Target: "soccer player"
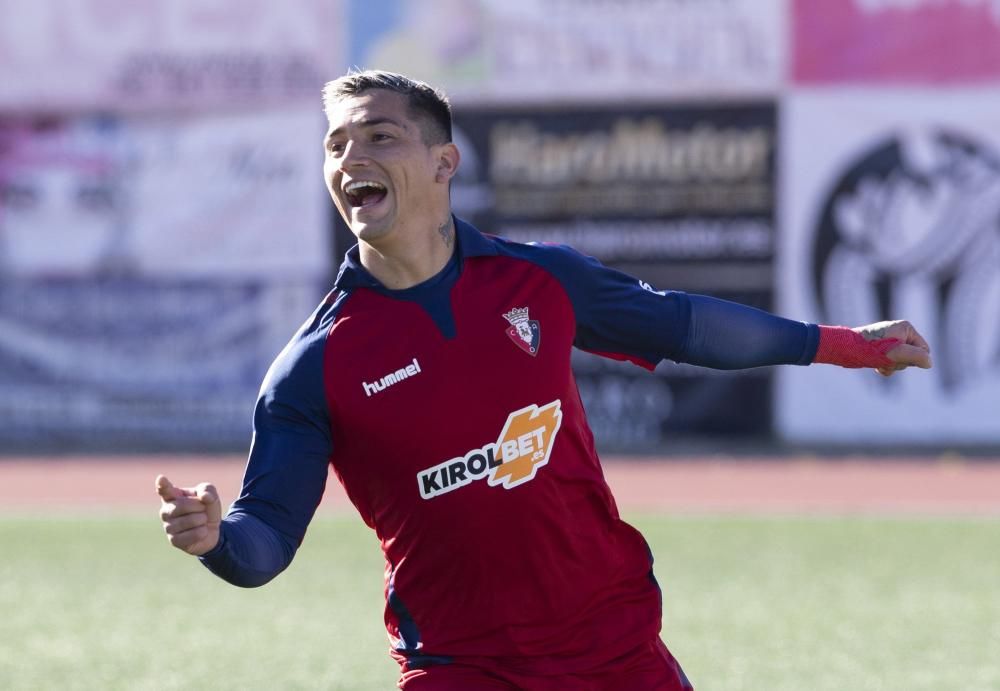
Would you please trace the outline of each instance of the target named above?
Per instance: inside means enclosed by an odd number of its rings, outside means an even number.
[[[908,366],[931,367],[925,340],[905,320],[852,329],[803,323],[705,296],[657,290],[565,247],[518,244],[486,235],[450,213],[449,184],[459,165],[460,153],[452,141],[450,107],[443,93],[393,72],[350,73],[326,85],[325,179],[331,198],[359,243],[348,252],[331,292],[276,359],[265,377],[254,415],[254,435],[241,494],[223,520],[215,487],[178,488],[159,475],[162,519],[170,544],[198,557],[211,572],[240,587],[262,586],[289,565],[307,530],[332,467],[364,522],[377,532],[385,557],[385,620],[405,691],[477,691],[482,689],[678,691],[693,688],[660,638],[661,597],[644,537],[621,519],[603,474],[569,364],[572,346],[652,368],[663,358],[721,369],[819,362],[876,369],[886,376]]]

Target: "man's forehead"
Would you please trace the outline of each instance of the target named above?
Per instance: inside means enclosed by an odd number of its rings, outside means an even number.
[[[366,91],[358,95],[349,97],[339,101],[327,110],[330,131],[353,125],[362,125],[373,122],[389,122],[404,128],[414,127],[406,98],[402,95],[380,89]]]

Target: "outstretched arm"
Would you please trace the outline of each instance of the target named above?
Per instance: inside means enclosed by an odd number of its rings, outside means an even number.
[[[909,366],[930,367],[929,350],[925,341],[908,322],[885,322],[854,328],[830,327],[782,318],[766,311],[707,296],[655,289],[650,285],[565,246],[549,245],[506,247],[511,254],[540,264],[554,275],[568,295],[576,322],[575,346],[614,359],[627,360],[651,370],[664,358],[717,369],[737,369],[786,364],[805,365],[822,362],[848,367],[872,367],[887,375]]]
[[[587,257],[566,246],[529,246],[519,250],[529,260],[536,261],[551,272],[566,291],[572,305],[576,324],[574,346],[610,358],[630,361],[652,371],[663,358],[719,369],[737,369],[782,364],[810,365],[817,349],[820,331],[813,325],[781,318],[761,310],[725,300],[675,291],[658,291],[648,284],[620,271],[604,266],[594,258]]]
[[[886,377],[909,366],[931,368],[931,362],[928,344],[908,321],[883,322],[854,328],[808,324],[782,318],[764,311],[726,301],[699,295],[687,295],[691,305],[687,337],[677,359],[695,364],[721,369],[747,368],[765,365],[825,363],[851,368],[871,367]]]

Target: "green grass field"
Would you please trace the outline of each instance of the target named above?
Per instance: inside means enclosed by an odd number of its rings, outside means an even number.
[[[807,691],[956,689],[983,691],[1000,689],[1000,520],[677,517],[631,516],[652,544],[665,601],[664,637],[700,691]],[[0,518],[0,687],[8,690],[71,689],[393,689],[396,676],[381,623],[381,557],[374,537],[353,518],[318,518],[290,570],[263,589],[241,590],[219,581],[191,559],[167,546],[156,517],[144,518]]]

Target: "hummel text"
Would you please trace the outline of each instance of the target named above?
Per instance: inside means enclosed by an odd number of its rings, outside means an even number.
[[[385,375],[378,380],[373,382],[362,382],[366,394],[369,398],[374,394],[383,391],[390,386],[415,375],[421,373],[421,368],[416,358],[413,358],[412,362],[405,367]]]

